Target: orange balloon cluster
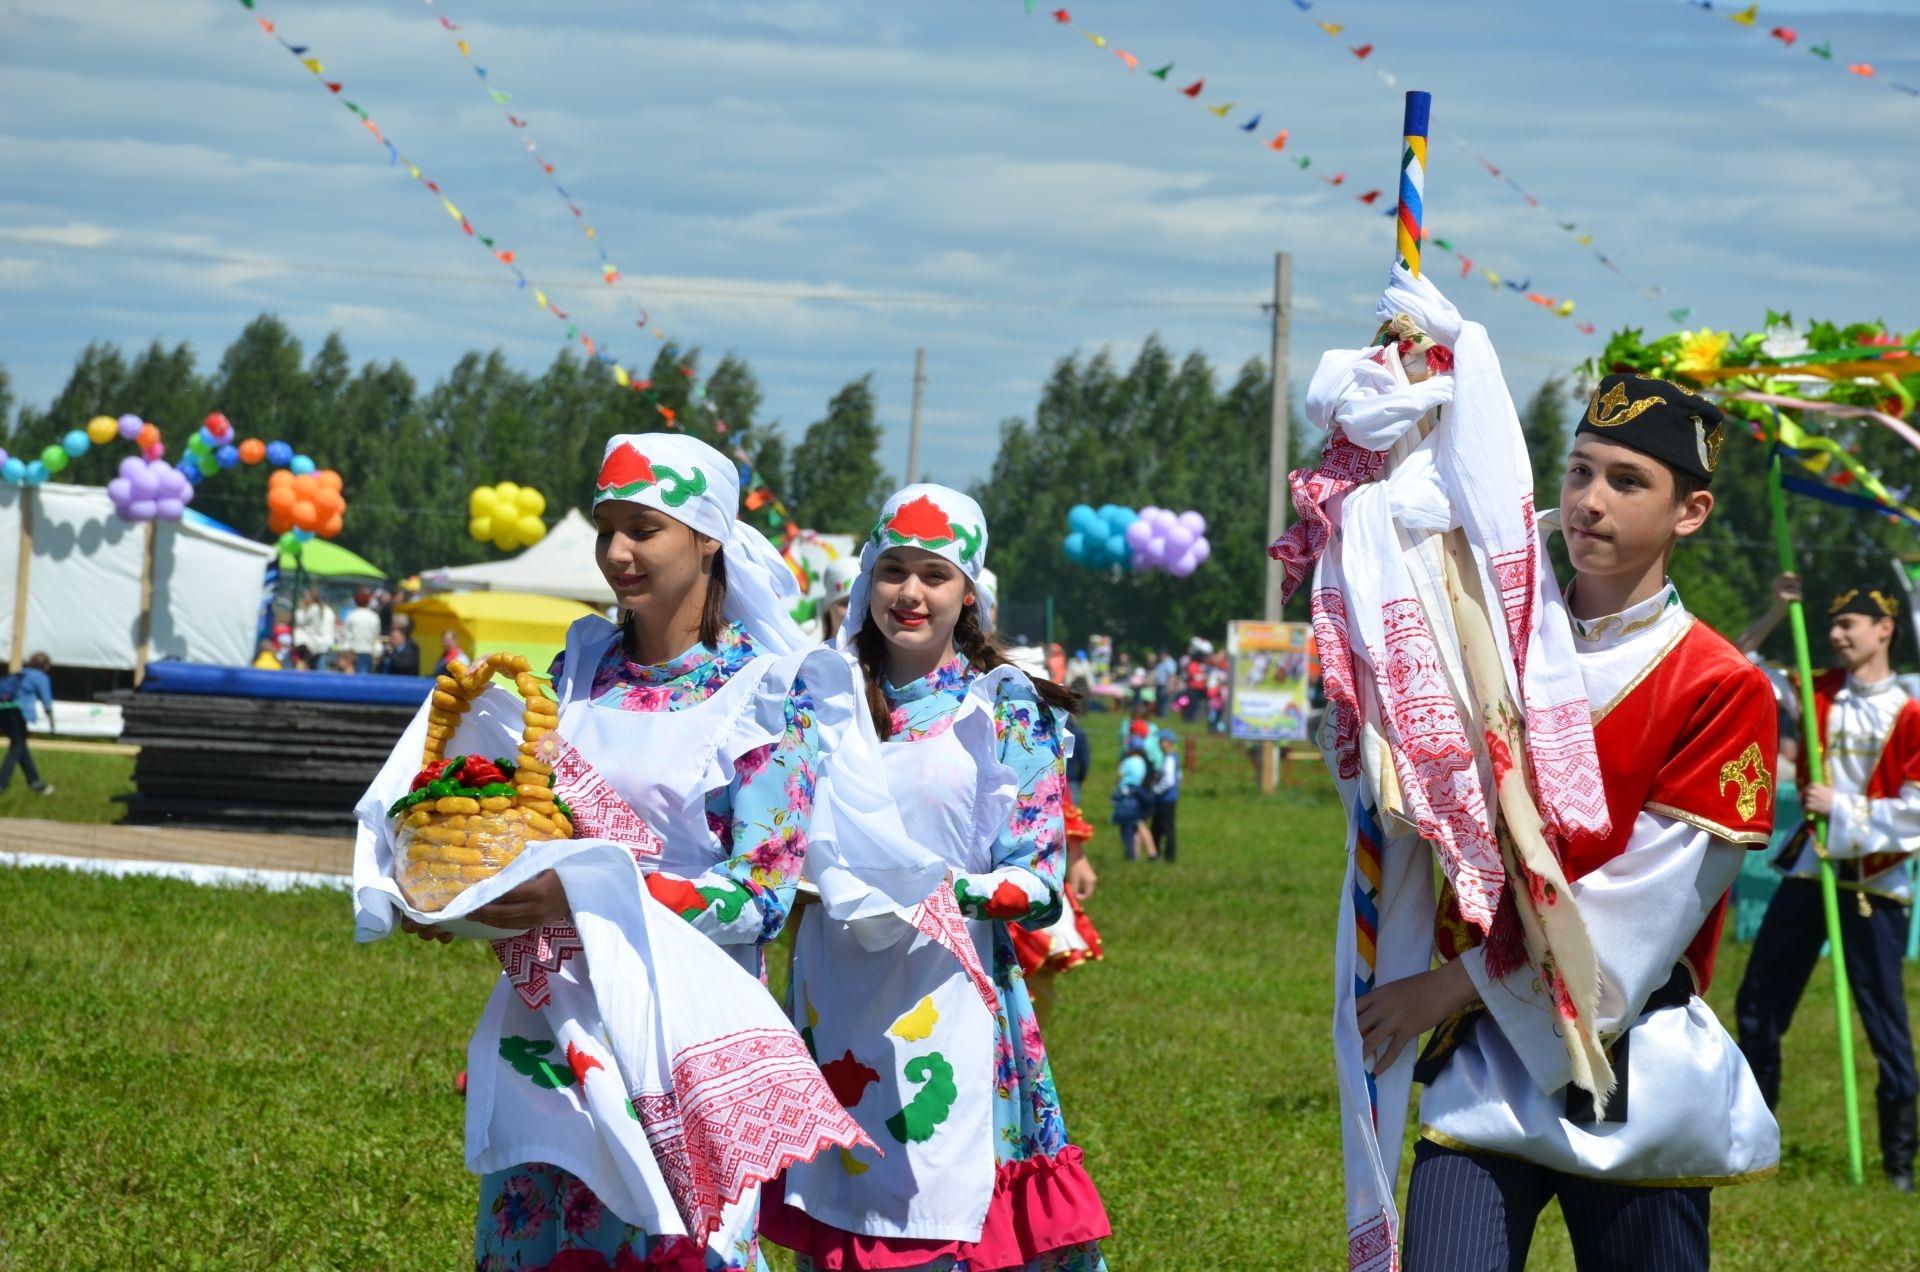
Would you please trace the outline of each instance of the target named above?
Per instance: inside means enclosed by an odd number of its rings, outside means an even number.
[[[325,539],[333,539],[341,532],[346,507],[340,474],[333,470],[320,470],[313,473],[297,475],[284,468],[275,470],[270,478],[267,496],[270,529],[276,534],[283,534],[290,530],[301,530],[316,534]]]

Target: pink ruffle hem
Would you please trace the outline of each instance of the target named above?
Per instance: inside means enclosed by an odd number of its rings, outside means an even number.
[[[998,1165],[994,1189],[980,1237],[974,1242],[860,1235],[829,1226],[784,1203],[784,1175],[764,1186],[759,1227],[762,1238],[809,1256],[823,1272],[912,1268],[951,1254],[975,1272],[1020,1268],[1047,1252],[1107,1238],[1112,1231],[1103,1203],[1084,1166],[1081,1148],[1070,1145],[1053,1157],[1041,1156]]]

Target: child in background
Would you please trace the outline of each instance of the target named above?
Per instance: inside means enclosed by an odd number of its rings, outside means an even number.
[[[1145,824],[1152,814],[1149,765],[1144,746],[1136,744],[1129,747],[1119,766],[1118,782],[1112,797],[1112,818],[1118,829],[1126,860],[1137,860],[1142,850],[1149,859],[1156,855],[1150,830]]]
[[[1161,728],[1158,734],[1158,752],[1155,758],[1155,770],[1151,786],[1152,803],[1151,824],[1152,838],[1160,858],[1170,864],[1176,860],[1176,817],[1181,775],[1181,760],[1178,750],[1178,737],[1172,730]]]

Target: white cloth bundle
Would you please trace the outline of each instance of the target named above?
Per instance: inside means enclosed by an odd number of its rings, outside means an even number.
[[[703,1243],[762,1181],[829,1148],[871,1144],[833,1096],[798,1035],[761,985],[713,943],[650,898],[638,860],[658,852],[659,839],[647,830],[630,843],[588,838],[532,843],[494,877],[467,889],[441,912],[423,913],[408,905],[393,878],[393,834],[385,810],[405,793],[418,764],[428,718],[424,706],[356,810],[359,822],[354,874],[356,936],[369,941],[389,933],[400,915],[463,935],[494,938],[504,969],[469,1048],[467,1166],[477,1174],[524,1162],[550,1162],[578,1175],[617,1216],[655,1235],[688,1234]],[[517,935],[474,924],[468,914],[546,870],[553,870],[566,888],[573,922]],[[507,754],[520,742],[521,703],[495,687],[477,699],[448,745],[454,753]],[[559,794],[577,798],[606,825],[614,793],[573,763],[559,764]]]
[[[1414,1056],[1409,1047],[1387,1072],[1372,1074],[1354,1018],[1355,999],[1369,987],[1424,972],[1431,958],[1434,909],[1424,844],[1432,843],[1467,921],[1484,933],[1492,926],[1509,876],[1493,826],[1498,780],[1519,763],[1551,845],[1577,833],[1605,833],[1607,817],[1590,719],[1564,608],[1545,563],[1534,519],[1531,472],[1519,424],[1485,329],[1463,319],[1431,283],[1397,268],[1376,312],[1383,325],[1401,314],[1454,355],[1451,367],[1411,384],[1393,345],[1323,354],[1307,394],[1307,416],[1336,437],[1319,473],[1293,475],[1297,498],[1324,500],[1303,513],[1303,530],[1274,552],[1299,568],[1327,529],[1312,581],[1314,628],[1329,700],[1322,740],[1349,814],[1349,860],[1337,949],[1334,1037],[1341,1088],[1351,1266],[1395,1267],[1398,1220],[1392,1197]],[[1512,760],[1484,737],[1449,593],[1443,536],[1455,530],[1469,549],[1454,565],[1473,572],[1509,698],[1523,718],[1524,753]],[[1578,965],[1585,933],[1563,905],[1553,921]],[[1365,904],[1373,927],[1370,965],[1361,960],[1355,906]],[[1416,430],[1424,418],[1435,425],[1423,438]]]

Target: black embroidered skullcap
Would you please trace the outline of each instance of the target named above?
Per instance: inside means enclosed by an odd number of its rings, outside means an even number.
[[[1599,381],[1575,434],[1590,434],[1641,452],[1705,482],[1711,481],[1724,437],[1724,415],[1715,404],[1668,381],[1628,374],[1612,374]]]
[[[1876,588],[1862,587],[1851,587],[1843,590],[1836,595],[1829,608],[1829,617],[1837,617],[1844,614],[1859,614],[1875,619],[1897,617],[1900,611],[1899,600],[1891,594]]]

